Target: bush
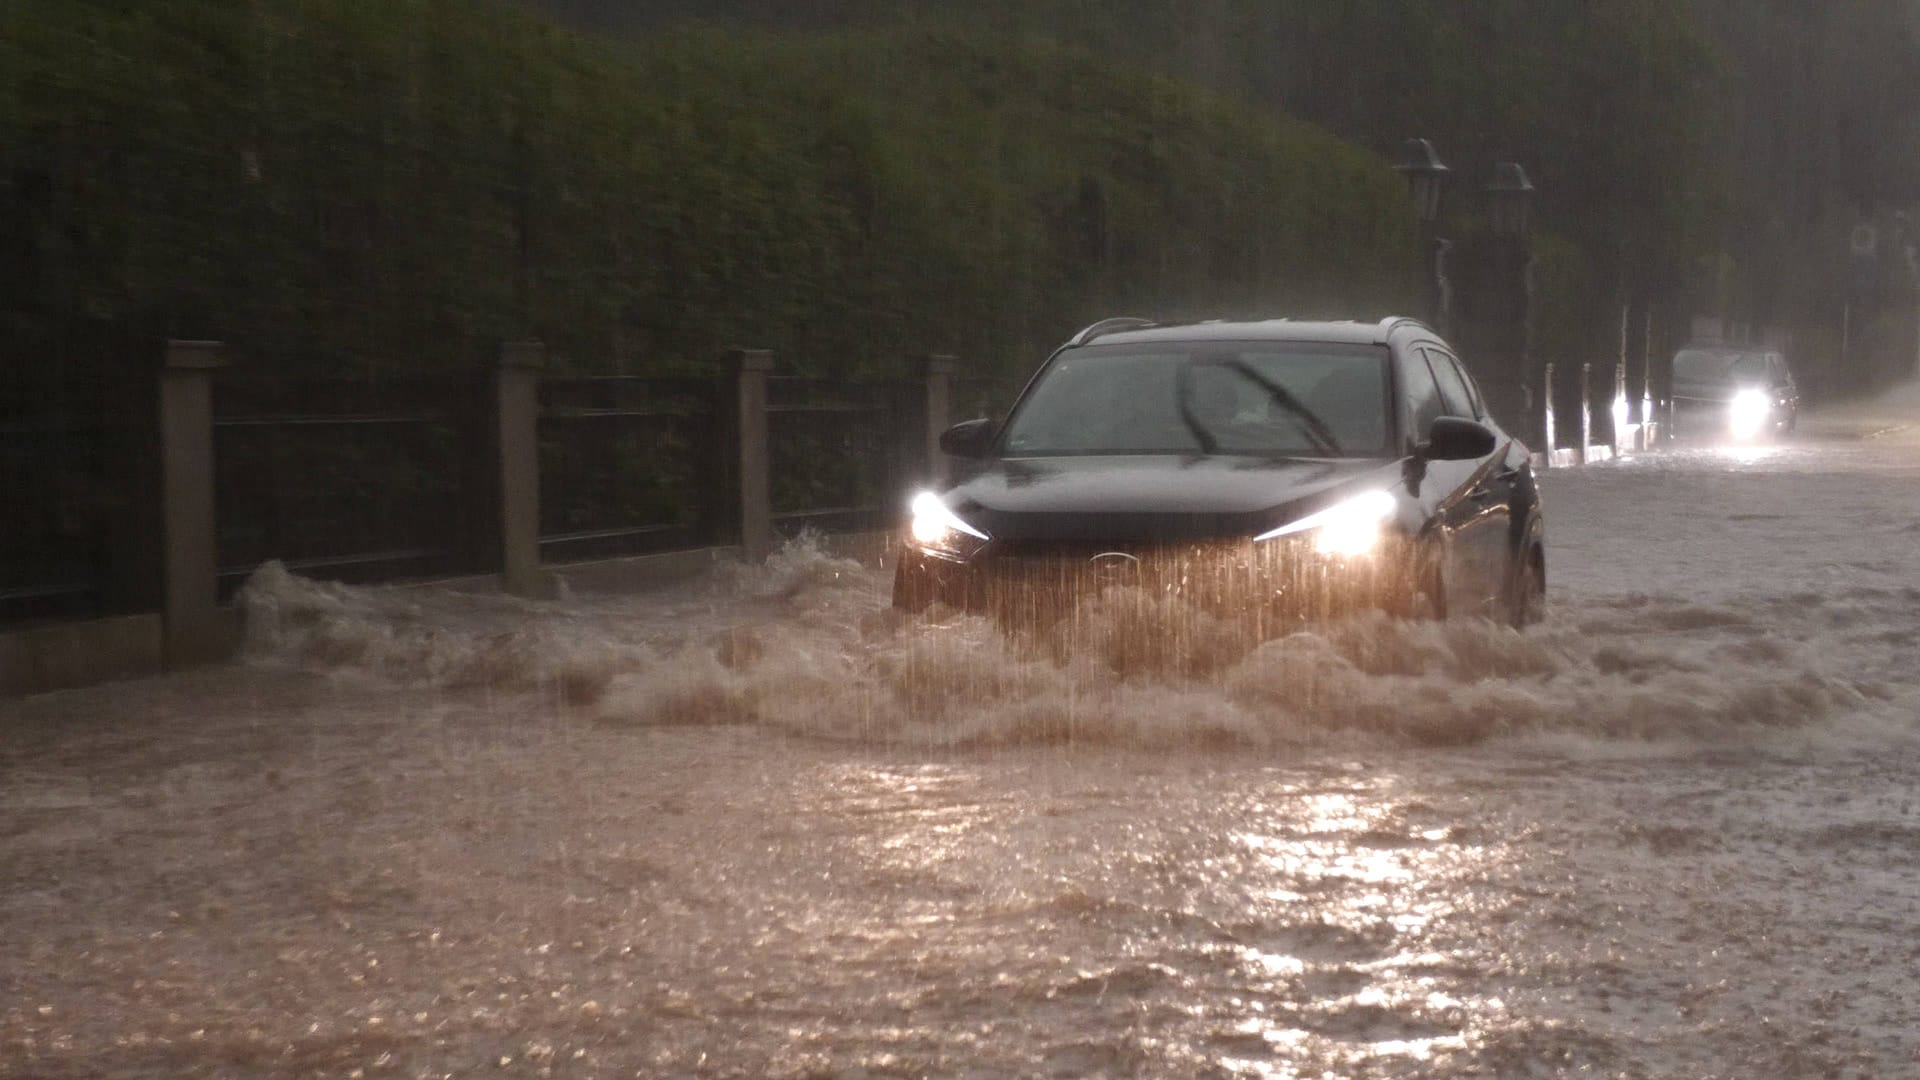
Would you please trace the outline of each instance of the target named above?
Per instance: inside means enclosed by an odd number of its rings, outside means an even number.
[[[475,365],[502,339],[539,336],[572,368],[655,374],[703,369],[727,345],[774,347],[795,367],[826,373],[887,373],[912,353],[956,351],[982,365],[1021,368],[1081,322],[1119,311],[1176,314],[1381,309],[1405,298],[1413,245],[1402,185],[1382,161],[1304,124],[1222,101],[1093,55],[927,30],[798,38],[684,32],[614,49],[512,9],[458,0],[304,0],[240,6],[219,0],[13,0],[0,36],[0,245],[0,317],[14,390],[94,364],[100,340],[151,342],[163,336],[223,338],[251,370],[378,377]]]

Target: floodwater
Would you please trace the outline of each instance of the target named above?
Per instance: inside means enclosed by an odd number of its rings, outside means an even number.
[[[1701,1076],[1920,1076],[1920,671],[1920,441],[1849,417],[1776,448],[1686,448],[1548,478],[1551,617],[1535,630],[1359,620],[1249,648],[1196,618],[1147,634],[1121,609],[1083,611],[1074,641],[1009,641],[975,619],[905,622],[886,612],[883,572],[796,546],[765,568],[642,598],[581,596],[546,605],[422,590],[334,589],[267,571],[250,587],[250,660],[208,672],[0,704],[0,1073],[23,1077],[320,1076]]]

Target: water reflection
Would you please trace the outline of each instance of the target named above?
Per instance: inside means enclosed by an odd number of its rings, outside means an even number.
[[[870,874],[890,878],[931,874],[963,854],[980,822],[978,800],[969,795],[978,778],[968,769],[951,765],[924,764],[920,765],[850,765],[832,770],[826,805],[839,816],[859,824],[856,843]]]
[[[1396,1063],[1406,1069],[1467,1048],[1474,1035],[1495,1025],[1504,1007],[1499,998],[1467,992],[1451,973],[1473,969],[1474,934],[1461,932],[1472,883],[1497,866],[1503,853],[1483,844],[1460,841],[1454,829],[1418,826],[1418,809],[1395,797],[1390,779],[1343,790],[1291,794],[1256,802],[1232,841],[1248,855],[1247,869],[1257,877],[1250,890],[1265,905],[1263,930],[1273,942],[1234,950],[1239,975],[1246,985],[1273,989],[1280,1000],[1251,1003],[1232,1020],[1235,1033],[1260,1040],[1266,1056],[1241,1055],[1221,1063],[1240,1075],[1271,1077],[1318,1075],[1328,1066]]]
[[[1773,445],[1731,444],[1718,448],[1717,453],[1724,459],[1740,465],[1750,465],[1769,460],[1781,454],[1781,448]]]
[[[1156,1017],[1149,1057],[1253,1076],[1325,1075],[1373,1066],[1416,1071],[1465,1053],[1503,1022],[1505,1005],[1487,991],[1476,891],[1507,855],[1402,794],[1393,776],[1343,777],[1333,787],[1241,775],[1233,780],[1207,774],[1141,775],[1138,759],[1116,771],[1064,762],[1015,768],[996,758],[990,770],[969,764],[837,764],[826,771],[822,796],[860,873],[837,878],[842,890],[813,909],[814,925],[831,931],[840,964],[850,963],[928,1008],[969,1006],[916,982],[933,970],[991,975],[992,999],[1018,1003],[1019,1026],[1047,1061],[1081,1061],[1085,1034]],[[1115,809],[1116,787],[1130,787],[1127,806],[1156,806],[1152,819]]]

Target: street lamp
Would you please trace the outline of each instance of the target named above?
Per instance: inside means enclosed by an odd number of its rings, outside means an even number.
[[[1417,218],[1424,225],[1431,225],[1437,221],[1444,187],[1451,170],[1442,162],[1430,141],[1422,138],[1413,138],[1405,142],[1393,168],[1406,179],[1414,201]]]
[[[1450,329],[1451,288],[1447,276],[1445,262],[1450,243],[1437,235],[1437,226],[1442,198],[1450,169],[1442,162],[1430,141],[1422,138],[1406,140],[1394,167],[1407,181],[1414,205],[1426,258],[1424,289],[1427,294],[1427,319],[1443,334]]]
[[[1520,164],[1509,161],[1496,164],[1483,190],[1491,242],[1486,246],[1480,288],[1485,290],[1475,307],[1486,322],[1481,328],[1487,348],[1483,350],[1493,375],[1488,399],[1501,405],[1495,414],[1516,419],[1525,417],[1528,430],[1544,432],[1550,428],[1552,409],[1550,380],[1532,370],[1531,343],[1532,271],[1530,219],[1534,188]]]
[[[1491,180],[1484,188],[1492,242],[1472,244],[1467,294],[1462,296],[1463,325],[1458,328],[1470,350],[1482,356],[1483,386],[1496,415],[1511,419],[1523,416],[1544,420],[1545,402],[1535,398],[1533,373],[1529,370],[1531,346],[1532,264],[1529,228],[1534,187],[1519,163],[1501,162],[1494,167]],[[1392,167],[1407,181],[1427,258],[1428,319],[1442,335],[1453,335],[1453,292],[1446,268],[1450,243],[1438,235],[1441,206],[1450,171],[1427,138],[1406,139]]]
[[[1532,366],[1532,307],[1534,303],[1534,259],[1529,228],[1534,207],[1534,185],[1517,161],[1502,161],[1494,166],[1494,178],[1486,184],[1486,218],[1494,234],[1492,252],[1496,311],[1501,311],[1495,338],[1501,344],[1497,351],[1520,399],[1509,403],[1509,415],[1527,418],[1530,430],[1551,430],[1553,387],[1546,378],[1539,379],[1543,392],[1535,396]],[[1553,457],[1550,435],[1547,458]],[[1582,431],[1589,421],[1582,414]],[[1586,444],[1586,436],[1582,435],[1582,449]]]
[[[1916,236],[1915,223],[1905,212],[1895,212],[1894,218],[1898,233],[1897,250],[1907,272],[1907,284],[1910,289],[1920,291],[1920,237]],[[1916,347],[1914,354],[1916,367],[1914,375],[1920,375],[1920,347]]]
[[[1502,237],[1515,238],[1526,236],[1529,228],[1532,198],[1535,190],[1521,165],[1514,162],[1501,162],[1494,167],[1492,179],[1484,189],[1488,199],[1489,215],[1494,233]]]

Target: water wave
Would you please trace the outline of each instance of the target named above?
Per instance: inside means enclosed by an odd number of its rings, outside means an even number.
[[[1459,745],[1505,735],[1564,732],[1609,739],[1716,739],[1760,729],[1802,728],[1886,699],[1895,691],[1845,660],[1861,646],[1834,626],[1818,597],[1787,606],[1717,607],[1642,595],[1561,604],[1542,625],[1523,632],[1487,621],[1409,622],[1371,613],[1256,641],[1235,625],[1155,599],[1110,592],[1046,631],[1007,633],[981,618],[947,612],[914,619],[887,610],[883,575],[805,542],[786,547],[764,566],[731,570],[698,588],[674,594],[547,603],[317,583],[269,565],[241,593],[254,660],[459,690],[544,693],[604,724],[643,726],[745,724],[812,738],[933,746],[1048,744],[1281,747],[1333,743]],[[1876,600],[1851,593],[1830,602],[1853,609]],[[1884,617],[1876,634],[1889,651],[1907,638],[1887,634]]]

